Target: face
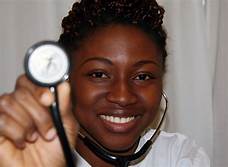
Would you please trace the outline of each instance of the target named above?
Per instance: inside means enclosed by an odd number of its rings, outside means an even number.
[[[82,133],[86,133],[93,138],[100,144],[106,148],[113,151],[122,151],[131,148],[137,141],[142,133],[149,125],[152,122],[159,107],[162,91],[162,81],[163,69],[160,54],[154,42],[142,31],[136,27],[123,25],[114,25],[98,29],[86,39],[83,42],[80,48],[73,54],[73,67],[71,73],[71,80],[74,103],[74,112],[78,121],[81,126]]]

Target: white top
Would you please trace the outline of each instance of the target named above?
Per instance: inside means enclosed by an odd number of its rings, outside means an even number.
[[[144,159],[140,162],[139,163],[132,166],[130,167],[210,167],[210,161],[207,155],[202,148],[196,145],[196,143],[185,136],[177,133],[171,133],[161,132],[161,133]],[[145,134],[140,140],[139,145],[136,151],[143,146],[144,143],[150,138],[154,131],[155,130],[151,130]],[[77,155],[77,167],[91,167],[78,153]]]

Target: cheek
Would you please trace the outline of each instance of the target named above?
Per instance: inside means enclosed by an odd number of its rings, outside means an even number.
[[[162,93],[162,85],[160,81],[159,80],[158,84],[153,84],[146,88],[141,88],[143,89],[139,92],[141,92],[140,97],[142,101],[147,108],[152,108],[153,110],[157,108],[160,104]]]
[[[99,98],[100,91],[95,89],[91,86],[90,86],[87,84],[83,84],[83,82],[79,83],[76,83],[74,89],[73,87],[73,92],[75,103],[78,106],[88,106],[88,107],[96,103],[98,96]]]
[[[147,116],[149,115],[151,116],[147,119],[153,119],[160,105],[160,103],[162,95],[162,82],[160,81],[159,80],[157,84],[152,84],[149,86],[145,88],[140,89],[137,91],[141,93],[138,95],[143,106],[146,111]]]
[[[77,112],[88,113],[88,112],[93,113],[94,113],[95,107],[96,106],[103,100],[103,97],[105,93],[105,89],[102,87],[96,87],[87,80],[80,78],[82,79],[77,79],[77,78],[71,83],[72,89],[72,93],[74,108],[75,108]]]
[[[98,90],[96,90],[91,86],[87,84],[83,81],[77,82],[77,80],[74,81],[76,82],[71,83],[72,87],[72,95],[73,99],[72,100],[74,113],[79,124],[86,129],[92,129],[90,128],[94,125],[93,124],[89,124],[89,122],[94,122],[96,117],[96,114],[94,106],[97,104],[97,99],[99,99],[100,91]]]

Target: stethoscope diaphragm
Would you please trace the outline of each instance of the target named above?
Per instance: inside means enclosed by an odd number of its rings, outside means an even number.
[[[51,86],[56,85],[61,82],[67,79],[68,78],[69,66],[69,61],[66,53],[56,42],[50,41],[44,41],[37,43],[31,47],[30,47],[26,53],[24,65],[27,76],[34,82],[40,86],[50,87]]]

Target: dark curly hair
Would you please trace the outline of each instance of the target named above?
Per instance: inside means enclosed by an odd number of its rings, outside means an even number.
[[[165,69],[165,61],[167,54],[166,47],[166,43],[167,35],[162,25],[163,21],[164,9],[157,4],[156,0],[81,0],[81,2],[74,2],[72,9],[67,16],[63,19],[62,24],[63,32],[60,37],[58,42],[63,46],[70,55],[79,46],[81,41],[86,38],[89,34],[96,30],[97,28],[106,26],[112,24],[123,24],[136,26],[148,34],[152,39],[158,46],[162,54],[163,66]]]

